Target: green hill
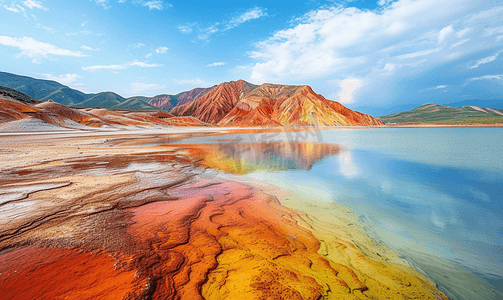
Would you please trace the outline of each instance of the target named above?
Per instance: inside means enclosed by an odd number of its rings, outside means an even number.
[[[76,107],[91,107],[110,108],[116,105],[118,105],[125,101],[126,99],[115,93],[111,92],[102,92],[91,96],[91,97],[86,100],[82,102],[75,104]]]
[[[428,104],[422,105],[412,110],[388,115],[380,117],[381,121],[386,124],[387,123],[468,123],[489,123],[498,123],[503,122],[503,110],[498,109],[482,108],[475,106],[465,106],[460,108],[452,107],[430,103]]]
[[[134,98],[129,98],[127,99],[123,102],[118,104],[111,107],[113,109],[119,109],[138,110],[163,110],[160,108],[158,108],[151,105],[141,98],[145,98],[149,99],[146,97],[132,97]]]
[[[0,85],[0,95],[5,95],[22,102],[35,104],[33,103],[38,103],[40,102],[36,100],[29,96],[14,89],[6,87]]]
[[[129,110],[151,110],[155,109],[152,105],[148,104],[150,97],[131,97],[136,99],[129,101],[121,96],[112,92],[104,92],[96,94],[87,94],[54,81],[49,80],[37,79],[26,76],[22,76],[5,72],[0,72],[0,85],[12,89],[16,90],[34,99],[41,101],[53,100],[53,101],[64,105],[81,108],[93,107],[110,108],[117,108]]]

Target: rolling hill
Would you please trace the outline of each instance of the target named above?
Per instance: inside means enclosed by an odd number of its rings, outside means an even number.
[[[485,108],[481,108],[477,106],[465,106],[460,108],[430,103],[422,105],[412,110],[388,115],[380,117],[380,119],[384,124],[391,123],[443,123],[466,122],[477,122],[477,119],[483,123],[487,123],[485,119],[496,119],[503,118],[503,110],[499,109]]]
[[[129,101],[116,93],[110,92],[104,92],[96,94],[87,94],[63,85],[55,81],[38,79],[4,72],[0,72],[0,85],[14,89],[40,101],[46,101],[51,100],[60,104],[69,106],[82,108],[89,107],[115,108],[135,110],[157,110],[161,109],[147,103],[150,98],[142,97],[133,101]]]

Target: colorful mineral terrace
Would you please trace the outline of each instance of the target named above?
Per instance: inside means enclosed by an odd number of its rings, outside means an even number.
[[[219,148],[183,144],[154,145],[167,138],[159,135],[136,137],[131,135],[83,136],[64,137],[56,136],[35,136],[21,140],[11,137],[2,137],[0,152],[5,159],[0,162],[2,185],[0,189],[0,293],[3,299],[345,299],[447,299],[430,280],[413,269],[394,252],[373,242],[353,215],[339,206],[305,200],[288,191],[264,184],[241,182],[238,175],[231,179],[209,172],[215,160],[235,160],[231,153],[239,151],[247,154],[250,160],[261,158],[258,153],[270,153],[288,164],[297,162],[298,169],[310,168],[313,163],[327,155],[336,155],[344,149],[336,146],[310,142],[288,144],[234,145]],[[230,163],[227,172],[242,173],[244,169]],[[187,133],[168,137],[171,141],[195,135]],[[331,210],[336,212],[328,217],[323,213]]]

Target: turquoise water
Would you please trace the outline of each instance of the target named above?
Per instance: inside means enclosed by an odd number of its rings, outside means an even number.
[[[326,201],[333,201],[350,207],[360,218],[369,233],[377,240],[395,250],[438,284],[440,289],[452,299],[502,299],[503,295],[495,290],[503,290],[503,130],[498,128],[422,128],[418,129],[348,129],[281,134],[255,134],[239,135],[239,142],[312,141],[342,145],[347,149],[338,154],[325,157],[307,170],[296,168],[274,172],[256,171],[246,176],[305,192],[309,196]],[[195,138],[183,142],[212,142],[211,138]],[[217,137],[221,139],[237,138],[230,135]],[[440,258],[446,259],[447,264],[436,260]]]

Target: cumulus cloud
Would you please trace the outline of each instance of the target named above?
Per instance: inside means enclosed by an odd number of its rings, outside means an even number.
[[[159,47],[155,50],[157,54],[164,54],[170,49],[167,47]]]
[[[51,44],[38,41],[30,37],[16,38],[11,37],[7,36],[0,36],[0,45],[8,46],[17,48],[22,51],[15,57],[26,56],[33,59],[33,62],[38,62],[38,59],[42,58],[46,58],[50,56],[60,56],[79,57],[83,57],[88,56],[78,51],[74,51],[61,48]]]
[[[208,64],[207,67],[210,67],[221,66],[225,65],[225,62],[213,62],[215,63]]]
[[[267,14],[263,9],[259,7],[256,7],[242,14],[231,19],[228,23],[226,29],[230,29],[238,26],[246,22],[251,20],[261,18],[259,17],[267,16]]]
[[[164,66],[161,64],[149,64],[144,62],[134,61],[135,62],[124,63],[126,64],[105,65],[95,65],[86,67],[82,67],[82,70],[87,71],[92,71],[90,72],[101,70],[119,70],[128,68],[132,66],[136,66],[144,68],[147,67],[157,67]]]
[[[478,68],[480,65],[488,63],[494,61],[503,50],[500,50],[494,55],[483,58],[477,61],[474,65],[469,67],[469,69],[471,69]]]
[[[337,94],[338,98],[339,98],[339,102],[344,103],[353,103],[354,101],[353,97],[353,93],[357,88],[361,87],[361,82],[359,79],[351,78],[347,78],[339,82],[339,85],[342,90]]]
[[[182,85],[202,86],[209,86],[210,84],[206,81],[199,78],[195,79],[191,79],[179,80],[174,80],[177,84]]]
[[[444,42],[454,31],[453,27],[454,26],[450,25],[446,27],[445,27],[441,30],[440,31],[438,37],[438,43],[440,44]]]
[[[378,74],[388,64],[388,68],[398,65],[406,65],[395,60],[400,59],[421,60],[428,59],[428,64],[414,64],[427,69],[435,61],[447,60],[449,47],[438,47],[438,43],[445,43],[458,29],[457,35],[462,36],[469,33],[469,27],[479,26],[483,23],[471,24],[467,19],[478,6],[468,0],[454,0],[446,1],[424,0],[411,1],[407,0],[399,0],[391,3],[383,2],[384,7],[373,10],[364,10],[353,7],[338,6],[316,9],[294,20],[289,28],[277,31],[269,38],[255,44],[256,50],[249,52],[250,57],[256,60],[250,76],[251,80],[263,82],[290,79],[312,79],[358,73],[360,78],[370,74]],[[407,67],[413,67],[412,62]]]
[[[46,79],[56,81],[62,84],[67,85],[71,85],[77,82],[79,78],[83,78],[82,77],[76,74],[67,74],[56,76],[52,74],[39,74],[45,77]]]
[[[133,44],[131,45],[136,48],[140,48],[146,45],[142,43],[135,43],[137,44]]]

